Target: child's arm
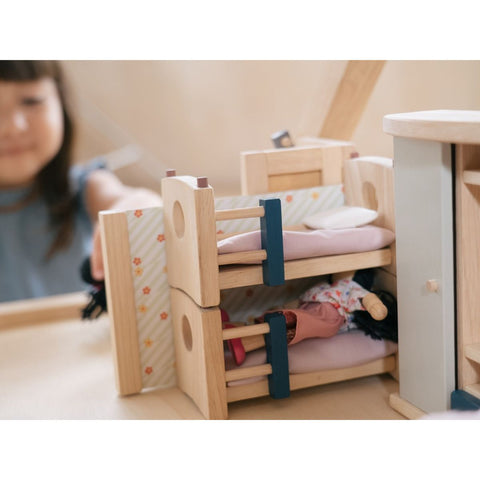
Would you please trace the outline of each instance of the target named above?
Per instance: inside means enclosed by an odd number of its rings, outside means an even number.
[[[150,190],[142,188],[135,188],[124,185],[114,174],[106,170],[95,170],[88,177],[86,189],[86,199],[87,209],[94,225],[93,241],[91,259],[91,271],[92,275],[95,280],[104,280],[104,275],[103,260],[101,248],[100,231],[98,220],[98,213],[103,210],[124,210],[145,208],[162,205],[162,200],[160,196],[154,192]]]

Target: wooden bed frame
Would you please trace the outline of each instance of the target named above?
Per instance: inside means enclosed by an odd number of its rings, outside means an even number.
[[[162,192],[164,203],[168,280],[171,287],[171,304],[174,335],[178,386],[192,398],[205,417],[212,419],[223,419],[228,417],[228,403],[269,394],[268,380],[243,385],[227,386],[228,381],[272,374],[272,364],[225,371],[223,341],[229,339],[269,333],[269,324],[252,325],[222,331],[220,296],[221,290],[263,284],[262,265],[238,265],[243,261],[254,259],[265,259],[265,251],[245,252],[218,256],[216,221],[264,216],[264,207],[215,211],[213,190],[205,178],[177,177],[173,171],[162,182]],[[277,188],[280,184],[302,188],[316,185],[326,177],[336,181],[344,179],[346,204],[376,209],[379,214],[374,224],[394,231],[393,194],[393,168],[385,160],[376,158],[343,160],[354,147],[344,142],[334,142],[326,145],[247,153],[242,156],[242,179],[244,192],[257,193]],[[384,267],[384,277],[388,279],[390,291],[395,283],[395,267],[392,247],[368,252],[287,261],[284,266],[285,280],[376,267]],[[290,390],[393,371],[397,368],[395,354],[382,359],[350,368],[290,375]],[[327,165],[328,175],[318,174]],[[336,161],[326,161],[336,157]]]

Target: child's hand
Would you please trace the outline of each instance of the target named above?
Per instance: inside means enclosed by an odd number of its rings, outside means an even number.
[[[87,182],[86,197],[87,208],[94,226],[92,250],[90,258],[91,266],[91,273],[93,278],[98,281],[103,281],[105,276],[101,243],[100,228],[98,220],[98,215],[100,211],[109,210],[118,210],[120,211],[132,209],[145,208],[162,205],[161,197],[157,194],[144,188],[134,188],[123,185],[115,175],[107,170],[94,170],[89,176]]]
[[[104,273],[103,258],[101,246],[100,226],[98,222],[97,222],[94,229],[93,238],[92,250],[90,259],[91,265],[91,272],[92,276],[95,280],[102,281],[104,280]]]

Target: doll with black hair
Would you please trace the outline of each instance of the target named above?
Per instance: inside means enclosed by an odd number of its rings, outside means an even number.
[[[372,291],[385,307],[386,311],[386,315],[380,320],[375,319],[368,310],[358,310],[353,313],[352,321],[358,328],[362,330],[373,339],[382,339],[389,340],[398,343],[398,325],[397,302],[394,296],[387,291],[373,287],[374,279],[374,269],[356,270],[351,279],[367,290]]]

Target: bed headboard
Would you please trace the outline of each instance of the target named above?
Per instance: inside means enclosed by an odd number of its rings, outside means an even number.
[[[389,158],[379,157],[360,157],[345,161],[344,170],[344,186],[345,204],[353,206],[360,206],[378,211],[378,216],[373,224],[395,232],[394,183],[393,161]],[[390,247],[392,254],[392,264],[377,269],[375,284],[380,289],[389,291],[396,296],[396,248],[394,242]]]
[[[315,145],[265,150],[241,152],[241,179],[242,195],[251,195],[313,187],[321,185],[333,185],[342,183],[342,175],[343,163],[355,150],[354,144],[350,142],[327,139],[318,139]]]
[[[344,183],[345,205],[359,206],[374,210],[378,212],[378,218],[372,223],[395,232],[394,201],[394,192],[393,163],[391,159],[382,157],[359,157],[345,161],[344,170]]]

